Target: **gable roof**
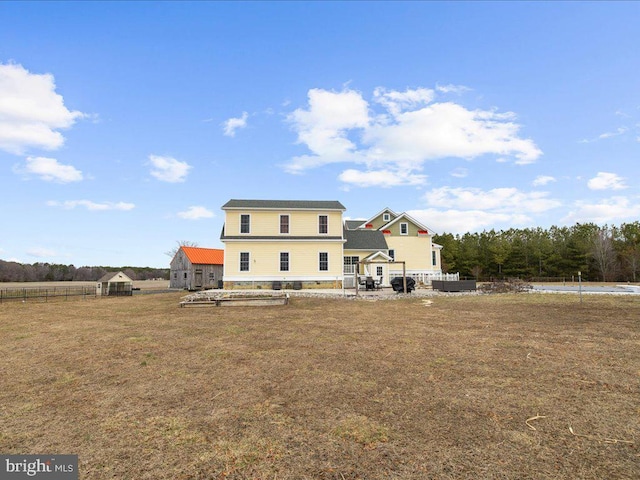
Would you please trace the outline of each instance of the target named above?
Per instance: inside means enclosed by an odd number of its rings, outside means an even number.
[[[346,241],[344,245],[344,250],[387,250],[388,248],[384,235],[380,230],[362,229],[352,230],[344,229],[344,237]]]
[[[346,209],[340,202],[336,201],[280,200],[258,200],[236,199],[232,199],[222,206],[222,210],[235,209],[241,209],[296,210],[334,210],[345,211]]]
[[[365,261],[374,261],[372,260],[378,257],[382,257],[384,260],[389,262],[393,260],[393,257],[381,251],[377,251],[367,256],[362,260]]]
[[[434,234],[433,230],[416,220],[407,214],[403,212],[398,216],[379,229],[385,230],[395,223],[400,221],[400,220],[404,219],[412,223],[420,229],[425,230],[430,234]]]
[[[182,249],[189,260],[193,264],[220,265],[224,264],[224,250],[185,246],[179,247]]]
[[[110,282],[113,280],[116,282],[132,282],[132,279],[130,278],[121,271],[117,272],[111,272],[107,273],[101,277],[98,281],[100,283]]]
[[[389,213],[394,219],[401,215],[397,213],[390,209],[390,208],[387,207],[380,211],[376,214],[365,221],[360,223],[361,227],[364,228],[367,224],[372,222],[383,214],[385,213]]]

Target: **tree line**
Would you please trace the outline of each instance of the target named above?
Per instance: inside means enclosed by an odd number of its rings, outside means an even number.
[[[169,269],[163,269],[147,267],[131,267],[85,266],[77,268],[73,265],[43,263],[25,264],[0,260],[0,282],[34,282],[57,281],[97,281],[107,273],[121,271],[133,280],[169,279]]]
[[[523,229],[494,230],[456,235],[446,233],[434,236],[434,242],[444,247],[441,254],[443,272],[460,272],[461,277],[472,277],[479,280],[506,278],[519,278],[528,280],[577,279],[580,271],[583,280],[598,281],[637,281],[640,268],[640,222],[636,221],[618,226],[601,226],[591,223],[579,223],[570,227],[531,228]]]

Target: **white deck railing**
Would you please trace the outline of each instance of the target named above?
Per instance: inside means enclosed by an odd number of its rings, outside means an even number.
[[[453,273],[429,272],[423,272],[407,271],[406,273],[407,277],[410,277],[414,279],[419,286],[421,284],[429,286],[433,280],[440,281],[459,281],[459,272]],[[392,278],[398,276],[402,276],[402,270],[389,270],[389,277]]]
[[[459,281],[459,273],[424,272],[416,271],[407,271],[406,273],[407,277],[413,278],[418,286],[419,285],[430,286],[433,280],[455,281]],[[343,279],[345,288],[355,288],[355,279],[354,275],[356,267],[355,265],[343,265],[343,271],[344,277]],[[396,277],[402,276],[402,270],[389,270],[387,282]]]

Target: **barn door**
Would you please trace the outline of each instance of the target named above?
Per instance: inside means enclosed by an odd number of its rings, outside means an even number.
[[[195,287],[197,288],[201,288],[203,283],[202,281],[203,275],[202,270],[196,270],[195,273]]]

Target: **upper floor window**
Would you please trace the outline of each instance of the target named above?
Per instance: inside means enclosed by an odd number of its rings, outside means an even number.
[[[289,271],[289,253],[287,252],[281,252],[280,255],[280,271]]]
[[[384,213],[383,216],[383,221],[387,222],[390,221],[390,214],[388,213]]]
[[[403,222],[401,223],[400,224],[400,234],[403,235],[408,235],[408,223],[404,222]]]
[[[319,219],[318,230],[320,234],[327,234],[328,232],[328,216],[326,215],[319,215]]]
[[[289,232],[289,224],[290,218],[288,214],[286,215],[280,215],[280,233],[283,234],[288,234]]]
[[[248,214],[241,214],[240,217],[240,233],[242,234],[246,234],[250,233],[250,215]]]
[[[394,260],[395,260],[395,250],[393,249],[389,249],[388,252],[389,256]]]
[[[437,256],[435,251],[432,251],[432,265],[435,266],[437,265]]]

